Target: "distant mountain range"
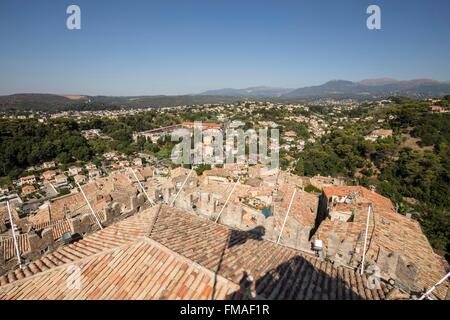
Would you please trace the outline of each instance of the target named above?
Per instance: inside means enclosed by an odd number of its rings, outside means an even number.
[[[387,97],[396,95],[400,95],[417,98],[443,96],[450,93],[450,82],[442,82],[430,79],[419,79],[403,81],[388,78],[370,79],[354,82],[343,80],[333,80],[321,85],[294,89],[263,87],[258,87],[242,89],[223,89],[207,91],[201,94],[208,95],[222,95],[226,96],[230,95],[244,97],[266,97],[289,98],[305,98],[303,99],[330,97],[342,98],[373,99]]]
[[[367,101],[400,95],[415,98],[421,98],[438,97],[450,94],[450,81],[445,82],[428,79],[417,79],[404,81],[387,78],[368,79],[357,82],[342,80],[333,80],[321,85],[305,87],[296,89],[261,86],[242,89],[227,88],[207,91],[199,94],[172,96],[157,95],[153,96],[136,96],[132,97],[120,96],[96,96],[41,94],[17,94],[5,96],[0,96],[0,111],[11,110],[38,110],[43,111],[80,110],[100,110],[127,107],[131,108],[140,107],[164,107],[169,106],[214,103],[229,103],[241,99],[289,101],[311,100],[321,98],[332,98],[339,99],[350,98],[362,101]]]
[[[243,89],[237,89],[229,88],[214,90],[210,90],[202,93],[199,95],[220,96],[224,96],[247,97],[279,97],[287,94],[293,91],[295,89],[261,86],[257,87],[251,87]]]

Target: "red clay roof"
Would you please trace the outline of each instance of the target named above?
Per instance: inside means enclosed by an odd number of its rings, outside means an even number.
[[[261,239],[253,233],[234,230],[177,209],[162,206],[160,210],[154,207],[95,233],[78,242],[61,248],[26,266],[0,278],[0,299],[172,299],[176,298],[207,299],[238,298],[237,289],[245,271],[255,277],[257,297],[271,299],[384,299],[391,288],[383,283],[379,290],[371,290],[366,287],[367,279],[353,270],[340,267],[336,268],[330,263],[285,247]],[[69,275],[67,266],[80,267],[81,277],[81,290],[68,289],[67,284]]]
[[[349,195],[354,192],[359,194],[361,198],[364,202],[369,202],[376,206],[382,207],[390,209],[394,209],[392,202],[387,198],[375,192],[371,191],[364,187],[360,186],[328,186],[323,188],[323,192],[325,196],[329,199],[333,196],[344,197]]]

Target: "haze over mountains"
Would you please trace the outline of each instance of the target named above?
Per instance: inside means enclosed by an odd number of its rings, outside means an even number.
[[[295,90],[291,88],[285,88],[262,86],[257,87],[251,87],[243,89],[238,89],[228,88],[215,90],[211,90],[201,93],[201,95],[227,96],[246,97],[279,97],[287,94]]]
[[[387,78],[379,79],[368,79],[357,82],[353,82],[344,80],[333,80],[321,85],[300,88],[296,89],[261,87],[241,89],[223,89],[208,91],[201,94],[206,95],[230,95],[246,97],[270,97],[293,98],[309,98],[332,97],[365,98],[370,99],[387,97],[395,95],[402,95],[416,98],[419,97],[429,97],[447,95],[450,91],[450,82],[441,82],[430,79],[417,79],[404,81]]]
[[[251,99],[287,101],[310,100],[321,98],[333,98],[337,99],[350,98],[361,101],[367,101],[401,95],[413,98],[421,98],[438,97],[450,94],[450,81],[443,82],[430,79],[398,80],[386,78],[368,79],[357,82],[342,80],[333,80],[321,85],[305,87],[296,89],[261,86],[241,89],[230,88],[211,90],[198,94],[171,96],[158,95],[150,96],[95,96],[73,95],[43,94],[16,94],[5,96],[0,96],[0,111],[9,110],[34,110],[49,111],[77,109],[105,109],[125,107],[160,107],[191,104],[222,103],[232,102],[238,99]]]

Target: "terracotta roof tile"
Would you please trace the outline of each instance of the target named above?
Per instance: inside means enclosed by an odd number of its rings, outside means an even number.
[[[232,281],[238,283],[242,278],[245,271],[251,274],[256,280],[258,293],[264,298],[274,298],[281,299],[285,297],[314,299],[327,297],[333,295],[339,300],[345,297],[337,292],[340,287],[350,291],[351,283],[346,284],[341,280],[337,280],[332,292],[324,290],[314,284],[318,280],[328,284],[335,280],[330,273],[322,271],[336,269],[329,263],[324,263],[321,271],[319,267],[321,263],[318,259],[288,248],[260,239],[250,233],[230,229],[216,224],[208,220],[204,220],[176,209],[163,209],[160,214],[154,226],[150,237],[173,251],[178,253]],[[352,285],[354,291],[349,298],[363,298],[366,290],[365,283],[355,271],[341,268],[354,279],[358,279],[363,286],[356,287],[356,282]],[[297,277],[301,268],[308,276],[302,279],[302,283],[300,287],[292,289],[287,283],[298,281]],[[372,295],[367,298],[380,299],[379,293],[371,289]],[[301,290],[310,288],[308,292]],[[332,286],[325,286],[331,290]],[[295,292],[291,290],[300,290]]]
[[[4,259],[7,260],[12,259],[10,258],[16,257],[16,253],[14,243],[13,237],[3,239],[0,243],[0,247],[1,245],[3,247],[3,251]],[[28,234],[23,234],[21,235],[16,235],[17,242],[19,251],[20,254],[24,253],[29,252],[30,248],[29,237],[28,239]]]
[[[336,208],[345,209],[350,212],[354,208],[356,213],[353,222],[340,222],[336,220],[332,221],[328,219],[323,220],[314,236],[317,239],[321,239],[326,247],[331,240],[331,236],[337,236],[340,243],[347,239],[352,239],[353,248],[357,248],[357,239],[360,238],[359,246],[363,245],[360,239],[364,236],[369,202],[373,205],[372,218],[369,222],[369,234],[370,240],[368,244],[367,257],[369,261],[376,261],[381,251],[388,254],[395,253],[401,254],[407,264],[414,264],[418,270],[415,286],[417,291],[430,287],[443,277],[446,272],[441,260],[434,252],[422,230],[418,221],[396,213],[391,202],[386,198],[363,187],[334,186],[324,188],[324,193],[329,199],[333,196],[345,197],[352,192],[358,192],[362,200],[355,203],[338,203]],[[448,284],[444,284],[434,292],[441,298],[445,297]]]
[[[93,234],[78,242],[61,248],[28,265],[22,270],[18,269],[0,278],[0,299],[212,299],[240,298],[239,285],[246,271],[254,277],[257,297],[264,299],[382,299],[380,292],[366,288],[366,281],[353,270],[333,267],[330,263],[262,239],[251,233],[234,230],[176,209],[163,206],[149,209]],[[78,266],[81,273],[81,289],[68,289],[67,284],[69,277],[68,266]]]

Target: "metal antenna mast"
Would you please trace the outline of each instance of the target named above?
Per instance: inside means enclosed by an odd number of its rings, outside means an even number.
[[[82,194],[91,212],[100,228],[100,229],[104,229],[103,228],[101,224],[96,215],[83,190],[78,182],[76,182],[76,183]]]
[[[215,221],[217,223],[221,215],[233,193],[236,187],[240,180],[240,176],[234,185],[231,191],[226,200],[226,201]]]
[[[418,299],[421,300],[422,300],[430,294],[441,284],[450,276],[450,272],[440,280],[426,292]]]
[[[152,206],[156,205],[155,204],[150,198],[147,193],[144,187],[139,180],[134,170],[135,169],[129,168],[133,174],[140,187],[147,198],[151,205]]]
[[[174,205],[175,201],[180,193],[184,186],[188,180],[194,169],[193,165],[189,173],[184,181],[182,185],[178,191],[175,197],[172,201],[170,205],[172,207]]]
[[[283,223],[282,228],[279,235],[276,243],[279,244],[279,243],[281,239],[282,233],[284,229],[285,225],[287,221],[288,215],[291,209],[292,204],[296,193],[297,192],[297,188],[295,188],[292,195],[287,212],[285,216],[284,222]]]
[[[20,254],[18,245],[15,233],[15,224],[12,217],[10,205],[9,201],[7,201],[7,205],[8,211],[11,227],[13,239],[13,241],[16,253],[17,258],[19,263],[19,267],[22,268],[22,266]]]
[[[364,242],[363,256],[362,259],[361,270],[360,274],[363,275],[364,271],[364,267],[366,251],[367,241],[368,234],[369,222],[370,214],[372,210],[372,205],[370,204],[368,208],[367,218],[366,223],[365,237]]]

